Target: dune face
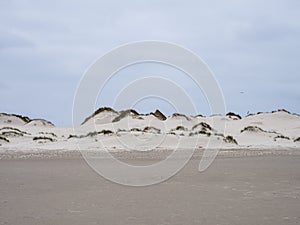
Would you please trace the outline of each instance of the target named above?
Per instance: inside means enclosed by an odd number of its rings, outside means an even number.
[[[71,128],[63,128],[55,127],[51,122],[40,119],[32,119],[23,116],[12,114],[0,114],[0,151],[27,149],[36,150],[44,149],[52,150],[76,150],[79,141],[81,150],[102,150],[105,148],[112,151],[129,151],[133,149],[143,151],[155,149],[167,149],[171,150],[179,146],[182,148],[207,148],[209,142],[222,149],[249,149],[253,148],[268,149],[272,148],[279,149],[300,147],[300,116],[283,110],[274,111],[270,113],[260,113],[243,118],[235,113],[229,113],[225,116],[213,116],[209,117],[197,116],[194,117],[181,114],[174,114],[168,118],[158,110],[148,114],[140,114],[136,111],[131,109],[118,112],[110,108],[106,107],[97,110],[90,116],[85,119],[81,126],[75,128],[76,132]],[[225,120],[225,130],[218,127],[218,123]]]

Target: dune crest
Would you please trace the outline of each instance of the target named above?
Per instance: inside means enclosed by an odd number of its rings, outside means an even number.
[[[179,143],[181,148],[193,148],[197,142],[197,148],[202,148],[209,147],[208,143],[212,143],[219,148],[224,149],[241,149],[258,148],[263,149],[278,148],[282,149],[289,148],[300,148],[300,116],[289,112],[285,110],[279,110],[271,112],[249,115],[244,118],[237,114],[230,112],[223,116],[219,115],[206,117],[202,116],[188,116],[183,114],[175,113],[171,116],[167,117],[159,110],[146,114],[141,114],[132,109],[117,111],[108,107],[104,107],[97,110],[83,121],[82,125],[76,128],[76,132],[71,128],[63,128],[55,127],[51,122],[41,119],[31,119],[25,116],[4,113],[0,114],[0,150],[37,149],[54,149],[75,150],[79,141],[81,148],[86,149],[102,150],[104,148],[114,151],[118,150],[121,151],[131,149],[138,150],[151,150],[153,146],[162,149],[175,149]],[[223,124],[225,121],[225,130],[218,127],[218,124]],[[127,146],[132,146],[127,149]]]

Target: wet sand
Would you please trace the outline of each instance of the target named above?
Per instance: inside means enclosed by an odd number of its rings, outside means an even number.
[[[164,183],[147,187],[126,187],[108,181],[97,174],[89,167],[82,158],[42,159],[0,159],[0,224],[22,225],[47,224],[81,225],[85,224],[173,224],[268,224],[272,225],[293,224],[300,224],[300,155],[270,155],[268,156],[234,157],[218,157],[210,167],[203,174],[197,171],[199,160],[196,158],[192,159],[182,171]],[[129,159],[135,164],[144,159]]]

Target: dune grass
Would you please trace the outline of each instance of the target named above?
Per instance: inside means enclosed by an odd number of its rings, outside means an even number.
[[[68,138],[68,139],[73,138],[81,138],[90,137],[94,137],[98,135],[99,134],[107,135],[112,134],[114,133],[110,130],[103,130],[99,131],[89,132],[88,134],[84,135],[76,135],[70,134]]]
[[[225,141],[223,142],[230,143],[238,145],[237,141],[232,137],[234,136],[229,136],[231,135],[227,136],[223,139]]]
[[[149,126],[148,126],[144,128],[143,131],[144,132],[155,133],[160,134],[161,132],[161,130],[155,127]]]
[[[295,139],[294,138],[294,142],[300,142],[300,137],[299,137]]]
[[[283,139],[290,140],[290,138],[286,136],[282,135],[276,135],[278,136],[274,137],[274,141],[276,141],[278,139]]]
[[[0,140],[2,140],[8,143],[9,143],[9,140],[7,138],[0,136]]]
[[[35,141],[42,140],[54,142],[55,140],[55,139],[48,137],[43,136],[39,136],[37,137],[33,137],[34,142]]]

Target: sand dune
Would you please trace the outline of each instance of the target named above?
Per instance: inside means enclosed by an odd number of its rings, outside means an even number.
[[[37,150],[43,149],[54,150],[76,150],[79,142],[81,150],[102,150],[105,148],[112,151],[116,151],[164,149],[172,149],[179,146],[182,148],[204,148],[208,146],[209,141],[222,149],[230,149],[234,148],[247,149],[255,148],[266,149],[274,148],[278,149],[283,148],[300,148],[300,116],[283,110],[274,111],[269,113],[260,113],[242,118],[238,115],[233,113],[229,113],[225,116],[221,116],[217,115],[208,117],[198,116],[189,116],[181,114],[177,114],[167,117],[157,110],[156,112],[147,114],[140,114],[134,110],[125,110],[119,112],[107,107],[99,109],[85,120],[81,126],[74,128],[63,128],[55,127],[51,122],[39,119],[35,120],[23,116],[12,114],[0,114],[0,150],[5,151],[26,149]],[[225,124],[225,128],[217,127],[221,124]]]

